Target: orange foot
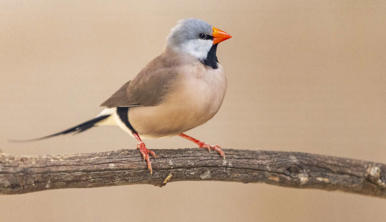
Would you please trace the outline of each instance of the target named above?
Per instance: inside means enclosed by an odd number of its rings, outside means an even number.
[[[217,153],[225,159],[225,155],[223,151],[219,145],[213,145],[207,144],[203,142],[200,142],[196,144],[200,147],[198,148],[206,148],[210,153],[212,149],[213,150],[217,152]]]
[[[148,169],[150,172],[151,175],[152,173],[152,167],[150,159],[150,155],[154,157],[155,159],[156,155],[153,151],[152,151],[146,148],[146,146],[143,142],[139,142],[137,145],[137,149],[139,150],[142,155],[143,159],[146,161]]]
[[[225,154],[219,145],[211,145],[203,142],[199,140],[187,135],[183,133],[181,133],[180,136],[195,143],[200,147],[198,148],[205,148],[210,152],[212,150],[216,151],[217,153],[225,159]]]

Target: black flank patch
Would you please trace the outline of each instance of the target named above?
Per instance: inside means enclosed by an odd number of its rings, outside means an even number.
[[[129,121],[128,118],[128,112],[129,108],[127,107],[117,107],[117,113],[122,122],[130,129],[132,133],[136,134],[137,132],[133,127]]]

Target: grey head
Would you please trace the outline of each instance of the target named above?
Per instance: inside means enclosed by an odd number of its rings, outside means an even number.
[[[206,59],[213,45],[213,27],[205,21],[198,19],[192,18],[180,20],[176,26],[172,30],[168,37],[167,47],[179,52],[186,53],[191,55],[202,61]]]

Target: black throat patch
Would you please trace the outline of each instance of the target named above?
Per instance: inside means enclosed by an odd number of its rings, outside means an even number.
[[[218,64],[218,60],[216,55],[217,47],[218,44],[214,44],[210,49],[207,55],[207,57],[206,59],[202,61],[202,63],[214,69],[217,69],[218,67],[217,62]]]

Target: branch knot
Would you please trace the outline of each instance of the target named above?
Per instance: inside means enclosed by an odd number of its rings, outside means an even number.
[[[384,189],[386,189],[386,182],[384,182],[384,180],[381,175],[382,175],[381,167],[374,165],[367,167],[367,179],[371,182],[378,186],[379,186]]]

